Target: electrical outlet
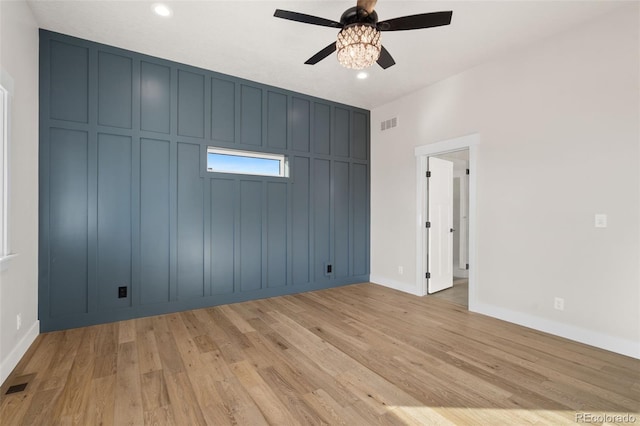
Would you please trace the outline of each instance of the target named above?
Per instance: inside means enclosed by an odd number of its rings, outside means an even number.
[[[554,302],[554,309],[561,311],[565,310],[564,309],[564,299],[559,297],[555,297]]]
[[[119,287],[118,288],[118,298],[126,298],[127,296],[127,287],[125,286],[121,286]]]
[[[332,266],[331,264],[327,264],[326,268],[326,272],[327,274],[331,274],[332,272]]]
[[[607,226],[607,215],[605,214],[596,214],[595,217],[595,222],[594,224],[596,228],[606,228]]]
[[[399,275],[403,275],[404,271],[404,270],[403,266],[398,266],[398,271]]]
[[[16,317],[16,326],[17,330],[20,330],[22,322],[21,318],[21,314],[19,312]]]

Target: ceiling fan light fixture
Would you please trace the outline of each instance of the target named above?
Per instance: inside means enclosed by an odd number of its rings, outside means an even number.
[[[374,64],[380,56],[381,48],[380,31],[375,27],[370,25],[356,24],[345,27],[339,32],[336,43],[337,57],[340,64],[347,68],[354,69],[364,69]]]

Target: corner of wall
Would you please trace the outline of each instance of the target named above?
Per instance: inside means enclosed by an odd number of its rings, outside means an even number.
[[[40,333],[40,323],[37,319],[30,328],[5,359],[0,361],[0,385],[4,382],[16,366]]]
[[[415,284],[410,284],[391,279],[378,275],[370,275],[370,282],[393,289],[397,290],[414,295],[418,296],[422,296],[419,290]]]

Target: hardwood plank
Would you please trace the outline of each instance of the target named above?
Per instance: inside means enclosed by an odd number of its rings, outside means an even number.
[[[218,307],[218,308],[222,314],[226,316],[230,323],[237,328],[240,332],[244,334],[256,331],[238,312],[230,306],[223,306]]]
[[[56,412],[54,412],[54,417],[61,417],[67,419],[68,424],[77,425],[81,425],[85,424],[83,407],[85,406],[91,389],[91,383],[95,361],[94,343],[96,338],[97,329],[93,328],[87,328],[82,339],[65,383]]]
[[[162,371],[153,371],[142,374],[141,379],[142,403],[144,411],[151,411],[161,407],[167,407],[170,403],[167,389],[164,377]]]
[[[95,352],[104,356],[117,353],[118,347],[118,333],[119,323],[109,323],[95,326],[97,330],[97,334],[95,346]]]
[[[129,320],[125,321],[122,321],[117,324],[119,325],[118,332],[118,343],[120,344],[133,341],[135,340],[135,336],[136,330],[135,320]]]
[[[90,425],[110,425],[114,424],[114,414],[116,387],[116,374],[112,375],[94,378],[92,380],[91,385],[84,410],[84,416],[85,424]]]
[[[296,377],[286,374],[282,374],[279,370],[274,367],[268,367],[257,371],[264,381],[285,405],[299,424],[322,424],[323,422],[319,415],[306,401],[303,397],[304,391],[302,393],[297,390],[295,385],[292,384],[292,379],[296,380]]]
[[[184,364],[177,347],[175,339],[169,329],[166,316],[153,317],[153,324],[154,334],[156,341],[156,346],[158,350],[158,354],[161,361],[162,369],[167,373],[175,373],[184,371]]]
[[[201,353],[205,353],[215,351],[220,349],[211,336],[204,334],[206,335],[195,336],[194,341],[200,352]]]
[[[144,424],[151,426],[176,425],[176,423],[173,418],[173,414],[169,406],[163,406],[144,412]]]
[[[287,407],[282,403],[274,392],[265,382],[256,370],[255,371],[247,361],[241,361],[232,365],[232,370],[242,385],[247,391],[260,409],[262,413],[269,423],[278,425],[283,424],[297,424],[299,423]]]
[[[239,362],[245,359],[245,355],[243,351],[252,346],[244,334],[236,327],[229,320],[218,307],[206,309],[212,320],[211,326],[212,336],[219,348],[222,355],[229,364]]]
[[[184,371],[165,375],[165,379],[170,400],[174,419],[176,424],[181,425],[205,425],[206,423],[203,416],[187,374]]]
[[[316,387],[309,381],[307,376],[302,373],[295,362],[290,357],[282,353],[288,348],[284,348],[263,335],[256,333],[249,334],[255,350],[248,356],[254,367],[260,370],[274,370],[272,374],[284,377],[287,385],[292,387],[300,394],[304,394],[313,390]]]
[[[138,352],[140,373],[143,374],[162,370],[162,362],[157,345],[155,332],[143,330],[144,331],[138,331],[136,337],[136,341]]]
[[[167,321],[169,328],[169,330],[175,341],[178,352],[186,371],[199,370],[203,368],[200,361],[200,352],[196,344],[185,326],[180,314],[171,314],[167,316]]]
[[[66,379],[73,364],[78,347],[81,343],[81,339],[85,329],[73,329],[60,332],[61,344],[54,353],[46,375],[41,375],[39,386],[40,391],[51,389],[61,389],[65,385]]]
[[[138,425],[144,423],[144,415],[141,391],[140,374],[137,350],[135,342],[126,342],[119,345],[117,369],[115,410],[114,419],[115,424],[128,425]]]
[[[29,425],[42,425],[50,423],[54,418],[53,414],[55,410],[55,406],[59,398],[62,391],[61,387],[56,388],[51,388],[36,392],[31,400],[22,422],[18,424]],[[4,416],[0,416],[3,420],[4,423]],[[12,421],[9,417],[7,421]]]
[[[303,396],[309,405],[316,410],[325,422],[334,425],[354,425],[361,421],[362,419],[351,406],[344,407],[331,397],[327,392],[322,389],[318,389],[303,395]]]
[[[218,351],[205,353],[202,358],[208,360],[207,365],[212,372],[211,376],[220,399],[215,401],[210,401],[205,411],[206,412],[213,408],[222,411],[226,420],[224,423],[238,424],[242,425],[246,424],[267,425],[267,422],[259,408],[234,374],[222,355]]]

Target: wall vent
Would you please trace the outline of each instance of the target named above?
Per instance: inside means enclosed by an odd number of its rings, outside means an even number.
[[[398,126],[398,119],[397,117],[393,117],[393,118],[381,121],[381,131],[384,131]]]

